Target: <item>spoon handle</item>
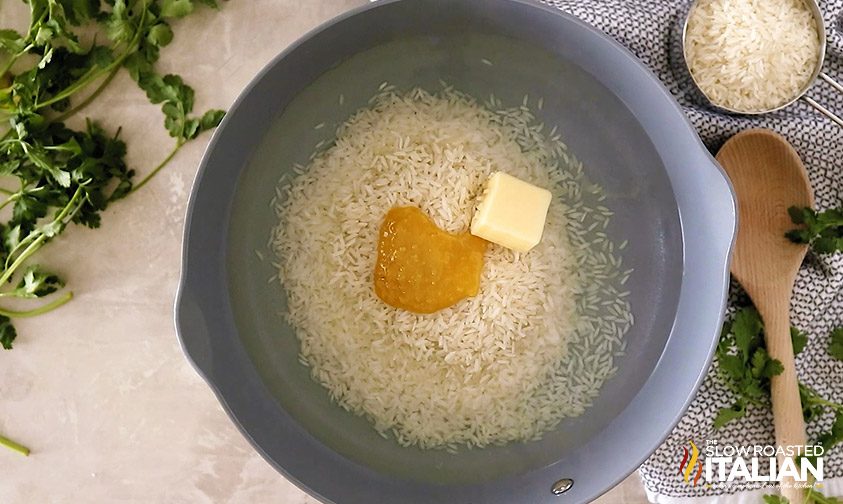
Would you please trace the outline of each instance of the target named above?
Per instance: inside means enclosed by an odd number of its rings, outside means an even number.
[[[777,445],[799,447],[801,453],[806,443],[805,429],[790,331],[788,302],[782,306],[760,311],[765,325],[766,345],[770,356],[780,361],[783,367],[782,373],[771,378],[771,396]],[[804,488],[794,488],[794,479],[785,477],[781,482],[783,496],[787,497],[791,504],[803,504]],[[781,466],[781,458],[778,465]]]

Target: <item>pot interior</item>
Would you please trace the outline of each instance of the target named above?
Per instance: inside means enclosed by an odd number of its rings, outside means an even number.
[[[272,67],[262,80],[278,87],[267,103],[269,121],[255,124],[255,131],[265,132],[241,172],[231,213],[226,255],[230,299],[239,336],[263,381],[277,403],[311,435],[341,455],[385,475],[436,483],[476,483],[530,471],[570,456],[604,429],[634,398],[656,365],[673,325],[683,268],[683,245],[677,204],[661,159],[636,117],[595,77],[573,62],[571,55],[585,49],[577,46],[544,46],[552,41],[525,29],[508,33],[477,15],[462,14],[458,8],[447,14],[407,16],[411,20],[395,20],[367,33],[351,29],[348,41],[342,32],[322,39],[332,44],[331,53],[303,55],[298,61]],[[378,435],[365,419],[350,414],[331,402],[325,389],[311,379],[307,368],[298,362],[298,340],[282,316],[286,297],[280,284],[267,282],[276,272],[267,242],[277,222],[271,204],[279,178],[297,163],[305,165],[317,142],[332,140],[335,128],[369,100],[384,80],[405,90],[419,85],[431,91],[440,88],[440,79],[484,101],[492,92],[506,104],[519,105],[524,95],[543,98],[543,109],[535,112],[548,129],[555,124],[572,153],[582,161],[588,177],[606,190],[606,204],[615,214],[607,233],[617,243],[629,241],[622,255],[625,268],[635,269],[627,284],[635,323],[626,336],[626,353],[616,359],[617,373],[605,383],[592,407],[579,417],[567,419],[540,441],[453,452],[405,448]]]

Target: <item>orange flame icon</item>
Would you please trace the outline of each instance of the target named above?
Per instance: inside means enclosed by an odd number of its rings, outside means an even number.
[[[692,440],[688,440],[691,448],[690,453],[687,447],[683,447],[684,453],[679,469],[679,474],[682,475],[686,483],[690,483],[695,487],[702,475],[703,467],[702,461],[699,461],[699,450]],[[696,467],[696,473],[691,482],[691,475]]]

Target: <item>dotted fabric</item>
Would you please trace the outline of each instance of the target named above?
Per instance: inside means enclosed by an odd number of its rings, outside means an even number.
[[[548,0],[546,3],[578,17],[609,34],[626,46],[654,72],[677,99],[711,151],[716,152],[726,139],[738,132],[753,127],[766,127],[781,133],[793,144],[807,167],[814,188],[817,208],[822,209],[843,205],[843,129],[800,102],[783,111],[762,117],[733,117],[712,112],[696,106],[680,91],[669,63],[670,31],[682,3],[675,0]],[[690,497],[719,494],[727,491],[686,484],[678,473],[683,451],[690,438],[701,448],[707,439],[717,440],[719,444],[748,445],[774,443],[772,416],[768,410],[752,407],[747,417],[715,431],[712,425],[717,409],[732,404],[733,398],[718,380],[715,362],[689,410],[666,441],[645,463],[639,471],[649,492],[672,497]],[[810,335],[808,346],[796,359],[800,379],[826,397],[843,403],[843,363],[830,358],[826,352],[830,330],[843,324],[843,253],[830,256],[808,255],[798,277],[791,311],[792,323]],[[843,0],[820,1],[829,37],[825,72],[843,83],[843,16]],[[808,94],[838,113],[843,113],[843,97],[824,83],[817,83]],[[843,476],[843,447],[838,447],[825,458],[825,478]],[[808,425],[808,439],[815,439],[820,431],[829,427],[832,419],[828,416]],[[729,312],[745,296],[736,285],[732,285]],[[734,484],[727,492],[737,492],[747,488]]]

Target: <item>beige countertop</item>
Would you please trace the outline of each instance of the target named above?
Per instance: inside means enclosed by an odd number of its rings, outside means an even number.
[[[173,302],[178,278],[182,228],[189,189],[209,134],[183,148],[172,164],[146,187],[104,213],[101,229],[93,231],[75,226],[43,251],[42,262],[62,274],[76,297],[71,303],[45,316],[16,321],[19,335],[14,351],[0,353],[0,432],[30,446],[33,454],[28,459],[8,450],[0,450],[0,504],[99,503],[317,503],[281,476],[254,451],[227,418],[212,393],[181,354],[173,324]],[[236,0],[225,2],[221,12],[203,11],[175,24],[176,42],[162,52],[160,71],[181,73],[197,92],[197,111],[210,107],[227,108],[257,71],[288,44],[313,27],[364,0]],[[162,159],[171,147],[159,112],[123,73],[86,113],[112,131],[122,124],[131,166],[142,174]],[[646,503],[636,475],[599,500],[603,503]],[[28,13],[23,2],[0,0],[0,27],[22,28]]]

